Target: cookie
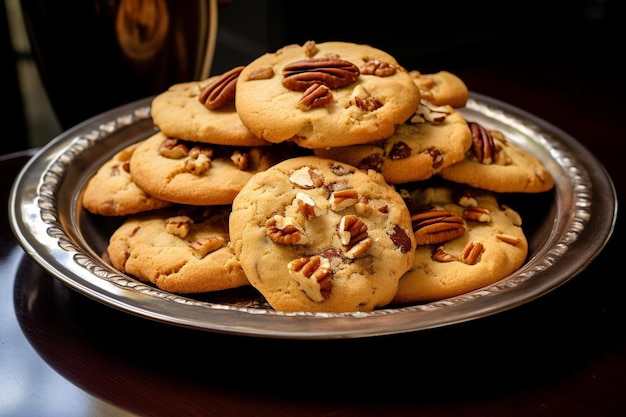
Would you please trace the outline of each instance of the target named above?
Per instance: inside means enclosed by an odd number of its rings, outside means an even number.
[[[366,172],[344,163],[314,156],[305,156],[287,160],[255,175],[240,192],[233,202],[229,230],[232,246],[250,282],[266,299],[273,308],[280,311],[321,311],[330,312],[369,311],[388,304],[396,293],[398,280],[412,265],[415,246],[408,209],[401,196],[377,173],[371,170]]]
[[[462,79],[454,74],[447,71],[440,71],[435,73],[423,74],[419,71],[413,70],[410,74],[420,89],[421,99],[438,106],[447,105],[457,108],[464,107],[469,99],[469,91],[466,85]]]
[[[314,150],[316,155],[334,159],[365,169],[373,169],[381,173],[389,184],[397,184],[428,179],[443,169],[463,160],[472,143],[472,135],[464,118],[450,106],[435,106],[423,100],[420,109],[410,121],[399,126],[390,138],[375,143]]]
[[[468,122],[473,136],[473,143],[464,160],[441,170],[438,175],[448,180],[496,192],[512,192],[535,193],[548,191],[554,187],[554,179],[541,160],[510,141],[498,130],[490,130],[475,122]]]
[[[247,279],[234,253],[229,247],[228,222],[229,206],[216,206],[204,207],[194,206],[170,208],[131,216],[110,236],[107,254],[113,267],[144,282],[150,283],[165,291],[180,294],[202,293],[240,287],[249,284]]]
[[[255,173],[266,169],[278,161],[283,154],[279,145],[260,147],[240,147],[204,144],[199,142],[190,142],[166,137],[162,132],[158,132],[140,144],[131,157],[130,166],[133,181],[141,188],[150,194],[164,200],[180,204],[201,205],[215,205],[230,204],[243,186]]]
[[[420,97],[419,88],[405,69],[388,53],[367,45],[344,42],[329,42],[317,43],[310,41],[302,45],[290,45],[271,53],[263,55],[247,65],[239,75],[236,86],[236,109],[243,123],[257,136],[274,143],[292,141],[303,147],[311,149],[361,144],[383,139],[393,134],[397,125],[404,123],[418,108]]]
[[[81,200],[84,208],[91,213],[107,216],[123,216],[170,206],[171,203],[152,196],[139,187],[132,179],[129,167],[129,160],[139,144],[132,144],[118,152],[101,166],[85,185]]]
[[[208,108],[206,104],[208,98],[203,95],[207,88],[222,79],[223,75],[211,77],[205,80],[175,84],[166,91],[156,96],[151,103],[151,114],[154,124],[167,136],[186,140],[213,144],[239,146],[264,146],[270,143],[257,137],[243,124],[235,109],[234,96],[214,108]]]
[[[448,187],[432,187],[410,192],[410,200],[417,209],[412,211],[413,226],[417,243],[413,267],[400,280],[394,303],[409,304],[435,301],[464,294],[492,284],[504,278],[521,267],[528,256],[528,242],[523,230],[521,217],[513,208],[498,204],[497,194],[484,190],[468,189],[458,190]]]

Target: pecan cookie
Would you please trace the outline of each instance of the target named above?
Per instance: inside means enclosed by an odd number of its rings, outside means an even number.
[[[389,184],[397,184],[428,179],[443,169],[463,160],[472,143],[472,136],[466,120],[450,106],[436,106],[423,100],[419,108],[411,119],[397,128],[393,135],[386,139],[375,143],[313,150],[316,155],[339,160],[364,169],[373,169],[381,173]]]
[[[250,282],[266,299],[273,308],[280,311],[319,311],[332,312],[369,311],[388,304],[396,293],[398,280],[412,266],[415,243],[408,209],[401,196],[377,173],[371,170],[367,172],[337,161],[313,156],[305,156],[287,160],[255,175],[244,187],[233,202],[229,229],[231,244]]]
[[[139,144],[132,144],[115,154],[112,158],[105,162],[89,180],[85,186],[82,196],[82,206],[91,213],[108,216],[123,216],[165,207],[171,205],[171,203],[152,196],[139,187],[132,179],[129,166],[131,156]]]
[[[464,107],[469,99],[469,91],[462,79],[454,74],[447,71],[440,71],[435,73],[423,74],[419,71],[413,70],[410,74],[420,89],[421,99],[438,106],[447,105],[457,108]]]
[[[528,243],[522,227],[522,220],[518,212],[510,207],[499,204],[496,193],[471,188],[457,189],[451,187],[439,186],[421,189],[408,190],[405,196],[410,202],[414,232],[417,243],[413,267],[400,279],[398,290],[394,298],[395,303],[408,303],[429,302],[460,295],[497,282],[520,268],[528,256]]]
[[[240,287],[249,284],[234,253],[228,246],[228,218],[230,206],[188,207],[174,207],[128,217],[125,221],[110,237],[107,254],[112,266],[122,272],[133,276],[141,281],[150,283],[165,291],[182,294],[209,292]]]
[[[534,193],[548,191],[554,187],[554,178],[538,158],[506,139],[503,133],[497,130],[490,130],[475,122],[469,122],[473,140],[472,146],[462,161],[441,170],[438,175],[451,181],[497,192],[519,192]]]
[[[130,168],[133,181],[141,188],[150,194],[161,199],[179,204],[202,205],[212,205],[229,204],[247,181],[257,172],[267,169],[285,155],[280,146],[274,144],[270,147],[239,147],[192,142],[166,137],[162,132],[158,132],[141,143],[130,158]]]
[[[166,91],[156,96],[151,103],[151,114],[154,124],[167,136],[192,141],[214,144],[240,146],[264,146],[270,143],[253,135],[250,131],[242,122],[235,109],[234,100],[234,91],[236,80],[243,67],[238,67],[220,76],[214,76],[205,80],[175,84]]]
[[[275,52],[263,55],[247,65],[239,75],[236,87],[236,109],[245,125],[257,136],[274,143],[290,141],[308,149],[342,146],[371,142],[390,136],[398,125],[404,123],[418,108],[420,97],[419,89],[409,74],[391,55],[370,46],[345,42],[326,42],[317,44],[310,41],[302,45],[289,45]]]

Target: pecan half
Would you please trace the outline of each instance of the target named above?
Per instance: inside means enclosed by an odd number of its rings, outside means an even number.
[[[472,152],[477,161],[483,164],[492,164],[495,158],[496,150],[494,141],[489,131],[481,125],[475,122],[468,122],[472,135]]]
[[[436,244],[452,240],[461,236],[465,233],[465,226],[463,220],[458,215],[446,210],[432,210],[411,215],[412,225],[417,244],[422,245]]]
[[[316,58],[296,61],[286,65],[283,69],[283,74],[284,78],[282,82],[283,86],[288,89],[294,91],[306,91],[311,85],[320,84],[324,85],[330,89],[340,88],[348,85],[356,81],[360,74],[359,69],[351,62],[339,59],[329,58]]]
[[[199,101],[204,104],[205,107],[211,110],[219,108],[229,102],[233,101],[235,97],[237,79],[244,68],[244,66],[238,66],[224,73],[215,80],[204,87],[199,97]]]

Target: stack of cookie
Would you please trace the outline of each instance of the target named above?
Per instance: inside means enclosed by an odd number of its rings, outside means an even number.
[[[447,71],[431,74],[405,70],[390,54],[370,46],[343,42],[293,44],[207,80],[176,84],[152,100],[152,117],[158,132],[141,142],[129,146],[103,165],[85,186],[82,206],[95,215],[127,217],[110,238],[107,254],[114,268],[166,291],[182,294],[211,292],[251,285],[277,311],[368,311],[390,305],[427,302],[466,293],[502,279],[523,265],[529,251],[519,212],[498,202],[500,193],[535,193],[549,191],[554,185],[552,177],[539,160],[494,131],[466,119],[456,110],[466,104],[469,92],[462,80]]]

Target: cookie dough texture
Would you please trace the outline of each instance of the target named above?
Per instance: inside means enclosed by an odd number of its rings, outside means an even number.
[[[463,160],[472,143],[472,136],[466,121],[461,115],[449,106],[438,106],[437,110],[439,117],[435,119],[428,120],[418,114],[414,120],[400,125],[389,138],[375,143],[322,149],[315,149],[316,155],[339,160],[366,169],[373,169],[381,173],[389,184],[397,184],[428,179],[445,168]]]
[[[128,217],[125,221],[111,236],[107,250],[112,265],[121,272],[129,274],[144,282],[150,283],[165,291],[182,294],[199,293],[235,288],[249,284],[247,279],[229,244],[228,223],[229,206],[214,206],[209,207],[180,208],[159,210]]]
[[[166,91],[156,96],[151,103],[151,114],[154,124],[167,136],[192,141],[214,144],[240,146],[264,146],[270,143],[257,137],[243,124],[236,111],[234,102],[229,102],[216,109],[208,109],[200,100],[200,96],[204,87],[210,83],[217,80],[220,76],[214,76],[205,80],[181,83],[173,85]]]
[[[462,220],[465,230],[463,234],[453,239],[432,244],[417,244],[413,267],[401,278],[394,303],[409,304],[435,301],[464,294],[492,284],[504,278],[521,267],[528,256],[528,243],[522,227],[522,219],[513,208],[498,204],[497,194],[488,191],[464,189],[463,193],[452,187],[437,187],[411,191],[413,205],[428,210],[445,211],[456,215]]]
[[[82,203],[84,208],[91,213],[108,216],[124,216],[169,206],[171,203],[155,197],[147,193],[133,181],[130,173],[129,160],[139,144],[132,144],[117,152],[112,158],[105,162],[89,180],[86,185],[82,197]]]
[[[130,164],[132,179],[141,188],[152,195],[164,200],[179,204],[200,205],[213,205],[230,204],[236,195],[244,185],[255,173],[263,170],[274,164],[282,154],[275,144],[270,151],[268,147],[240,147],[204,144],[198,142],[187,143],[174,140],[168,148],[174,154],[168,157],[163,151],[165,141],[173,140],[158,132],[141,143],[131,157]],[[181,145],[181,153],[176,155],[174,147]],[[242,166],[243,159],[247,162]]]
[[[314,156],[305,156],[284,161],[257,175],[245,186],[233,202],[229,228],[232,246],[251,284],[262,293],[272,308],[281,311],[308,311],[341,312],[369,311],[388,304],[396,293],[398,280],[412,266],[415,243],[408,209],[401,196],[377,173],[371,170],[366,172],[340,162]]]
[[[420,97],[419,89],[407,71],[390,54],[367,45],[344,42],[325,42],[316,44],[310,41],[303,45],[286,46],[273,53],[267,53],[248,64],[240,74],[236,87],[236,109],[245,125],[257,136],[271,142],[292,141],[303,147],[311,149],[371,142],[390,136],[398,125],[404,123],[418,108]],[[351,63],[360,70],[355,81],[336,88],[330,85],[332,101],[326,105],[304,109],[299,106],[304,91],[295,91],[284,86],[284,68],[300,60],[311,61],[325,58]],[[367,63],[371,65],[384,65],[386,69],[393,69],[393,73],[383,76],[370,73],[364,69]],[[319,68],[318,72],[310,71],[301,76],[318,80],[323,84],[325,79],[319,76],[320,72],[336,74],[336,69]]]

